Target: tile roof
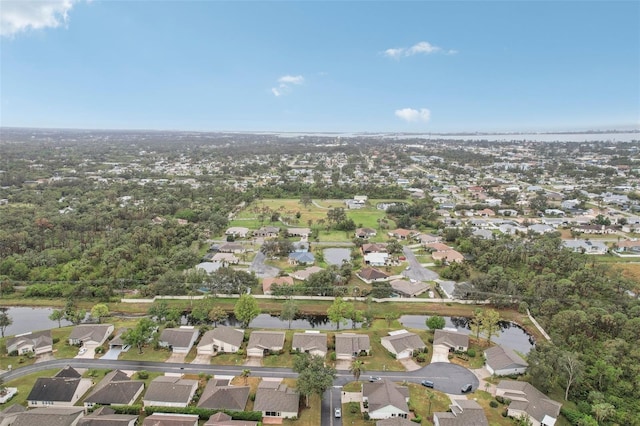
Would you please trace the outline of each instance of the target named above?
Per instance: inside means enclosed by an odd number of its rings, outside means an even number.
[[[412,282],[404,280],[395,280],[390,283],[393,290],[404,295],[411,297],[418,295],[426,291],[429,287],[428,285],[421,282],[412,283]]]

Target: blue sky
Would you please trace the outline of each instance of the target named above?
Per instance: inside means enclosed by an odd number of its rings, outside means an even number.
[[[604,1],[311,1],[168,1],[0,0],[0,126],[30,127],[246,131],[431,132],[489,131],[543,131],[630,128],[640,128],[640,1]]]

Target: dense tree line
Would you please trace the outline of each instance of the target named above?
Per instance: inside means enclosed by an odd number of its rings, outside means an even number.
[[[559,386],[569,399],[577,404],[580,418],[598,417],[594,413],[603,409],[602,403],[615,408],[601,424],[640,425],[640,310],[640,302],[633,294],[635,284],[607,266],[596,262],[585,255],[574,253],[562,247],[559,235],[546,235],[518,240],[506,237],[495,240],[458,239],[458,243],[466,248],[470,267],[468,284],[459,287],[459,291],[472,298],[483,299],[488,298],[498,305],[518,304],[521,309],[529,309],[551,336],[553,343],[539,342],[529,356],[529,380],[544,392]],[[456,268],[456,273],[467,273],[464,269]]]

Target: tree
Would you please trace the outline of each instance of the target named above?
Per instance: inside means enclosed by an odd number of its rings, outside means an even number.
[[[127,344],[138,348],[139,354],[143,353],[142,349],[145,344],[150,341],[156,328],[155,323],[150,319],[145,317],[139,320],[135,327],[124,332],[121,339]]]
[[[575,353],[569,352],[562,352],[559,358],[558,363],[565,375],[566,380],[565,395],[565,400],[568,400],[569,391],[571,387],[579,378],[583,372],[583,368],[582,364]]]
[[[426,323],[427,327],[431,330],[442,329],[445,327],[445,320],[442,316],[434,315],[429,317],[426,321]]]
[[[109,310],[106,304],[97,304],[92,307],[91,312],[91,317],[94,318],[100,323],[102,318],[109,316]]]
[[[471,319],[470,324],[470,328],[472,333],[476,335],[476,339],[479,343],[479,336],[482,330],[482,325],[483,311],[479,308],[474,311],[474,317]]]
[[[228,316],[227,312],[223,310],[220,306],[214,306],[208,313],[208,319],[214,323],[214,327],[217,327],[218,322],[225,321],[228,317]]]
[[[297,380],[297,390],[306,397],[306,406],[309,407],[309,396],[314,393],[320,396],[328,389],[332,386],[337,374],[335,369],[325,365],[324,358],[317,356],[311,356],[305,353],[298,356],[294,364],[294,371],[299,373]]]
[[[241,373],[241,377],[243,378],[245,386],[246,384],[247,386],[248,378],[250,376],[251,372],[249,369],[243,369]]]
[[[390,311],[384,314],[384,319],[386,320],[388,328],[389,327],[391,327],[392,322],[396,320],[400,317],[399,313]]]
[[[2,338],[4,338],[6,329],[10,326],[13,322],[11,318],[6,312],[6,311],[2,310],[1,312],[0,310],[0,330]]]
[[[491,344],[491,337],[497,335],[499,328],[500,314],[497,310],[489,309],[483,313],[482,320],[482,329],[486,335],[490,347]]]
[[[288,321],[288,327],[290,330],[292,320],[295,318],[299,311],[298,303],[293,299],[289,299],[282,305],[282,310],[279,318],[283,321]]]
[[[53,310],[51,314],[49,315],[49,319],[52,321],[57,321],[60,329],[61,327],[61,321],[65,318],[64,311],[62,310]]]
[[[361,374],[365,372],[364,363],[363,361],[358,360],[354,360],[351,365],[350,370],[350,371],[353,375],[355,380],[358,381]]]
[[[395,239],[392,239],[388,241],[386,248],[389,254],[398,254],[403,252],[403,247],[400,242]]]
[[[603,423],[606,419],[611,417],[615,412],[615,406],[609,403],[604,402],[602,403],[597,403],[592,406],[592,411],[598,423],[599,424]]]
[[[343,322],[345,325],[350,316],[350,312],[353,308],[351,304],[344,300],[340,297],[337,297],[327,311],[327,315],[330,321],[336,323],[336,329],[340,329],[340,326]]]
[[[258,306],[256,299],[252,296],[248,294],[244,294],[240,296],[240,297],[234,308],[234,313],[237,319],[242,322],[242,327],[247,328],[250,322],[258,316],[262,312]]]

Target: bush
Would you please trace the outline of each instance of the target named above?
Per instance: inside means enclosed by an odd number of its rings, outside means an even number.
[[[497,401],[493,400],[491,400],[489,404],[492,408],[496,408],[500,405],[499,404]]]
[[[137,372],[138,379],[144,380],[148,378],[149,377],[149,373],[148,372],[144,370],[141,370]]]
[[[500,396],[496,396],[495,399],[495,400],[501,404],[504,404],[505,402],[505,401],[504,397]]]
[[[16,350],[14,350],[10,352],[9,355],[10,356],[18,356],[18,351]]]
[[[360,410],[358,403],[354,402],[350,402],[349,405],[349,412],[353,414],[355,414],[359,412]]]
[[[502,411],[501,415],[506,418],[508,415],[508,410],[506,408]]]
[[[573,425],[577,424],[584,416],[584,414],[577,410],[569,408],[562,407],[560,411],[561,414]]]
[[[56,344],[60,342],[60,338],[56,337],[57,338],[53,338],[52,341],[53,344]]]
[[[335,361],[337,357],[336,353],[335,352],[331,352],[330,356],[330,360],[333,361]]]
[[[468,349],[467,351],[467,355],[470,357],[475,357],[476,355],[476,351],[473,349]]]
[[[410,420],[413,422],[420,424],[422,423],[422,417],[420,415],[416,414],[416,416]]]
[[[369,419],[370,421],[370,417],[368,412],[364,412],[363,415],[364,420],[368,421]]]
[[[426,355],[421,353],[416,356],[416,361],[420,363],[422,363],[426,361]]]

